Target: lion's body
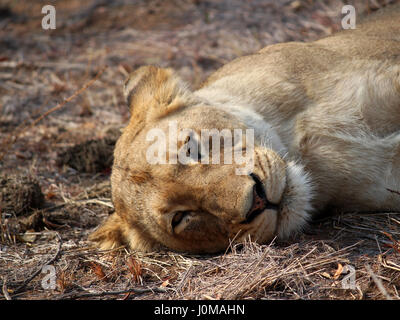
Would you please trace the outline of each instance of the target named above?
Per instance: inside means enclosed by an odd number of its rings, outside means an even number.
[[[371,211],[378,210],[400,210],[400,195],[394,191],[400,190],[400,7],[395,7],[368,18],[354,30],[347,30],[311,43],[287,43],[268,46],[255,54],[239,58],[224,66],[210,77],[200,89],[192,93],[181,86],[178,79],[168,70],[149,67],[140,69],[127,80],[127,94],[132,113],[131,121],[117,144],[112,180],[114,202],[117,212],[92,236],[106,248],[126,241],[135,249],[151,250],[163,246],[182,251],[209,252],[220,250],[230,242],[226,240],[241,232],[241,237],[250,235],[262,243],[276,235],[284,236],[301,229],[311,212],[321,212],[329,207],[345,210]],[[251,128],[255,129],[257,162],[254,172],[262,181],[268,201],[280,204],[278,212],[266,208],[252,223],[242,222],[254,202],[252,190],[255,181],[235,176],[224,166],[217,168],[202,165],[185,167],[166,165],[151,166],[142,159],[149,145],[145,140],[145,131],[158,126],[165,129],[168,121],[177,121],[182,128]],[[191,212],[178,233],[168,229],[163,220],[169,213],[154,214],[153,211],[177,212],[176,205]],[[137,172],[134,179],[127,183],[127,172]],[[232,196],[235,207],[225,199]],[[156,200],[151,195],[156,188]],[[165,202],[174,208],[166,209]]]
[[[388,14],[368,20],[352,31],[347,31],[310,43],[286,43],[266,47],[256,54],[240,58],[228,64],[212,75],[200,93],[204,97],[212,96],[211,101],[220,103],[229,107],[232,103],[249,108],[260,114],[276,131],[291,158],[300,159],[312,176],[317,188],[313,206],[321,209],[328,204],[352,210],[400,209],[400,196],[385,189],[399,190],[400,185],[400,14],[398,10],[390,10]]]

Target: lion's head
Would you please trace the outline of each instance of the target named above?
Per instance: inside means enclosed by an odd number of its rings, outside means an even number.
[[[185,87],[172,70],[149,66],[140,68],[130,75],[125,85],[125,93],[131,112],[131,120],[116,145],[111,179],[113,200],[115,211],[102,226],[91,235],[91,240],[97,241],[104,250],[126,243],[133,249],[149,251],[165,247],[177,251],[195,253],[210,253],[225,250],[231,241],[240,241],[248,237],[263,244],[277,236],[286,236],[302,227],[306,221],[310,210],[310,188],[307,176],[299,165],[287,160],[262,139],[262,133],[255,129],[254,142],[245,135],[246,129],[252,129],[246,119],[215,105]],[[246,161],[238,162],[233,155],[230,163],[228,153],[242,155]],[[225,142],[222,132],[233,138],[231,148]],[[236,135],[241,129],[242,135]]]

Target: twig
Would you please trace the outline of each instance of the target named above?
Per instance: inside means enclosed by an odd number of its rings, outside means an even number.
[[[380,246],[379,243],[377,235],[375,233],[375,240],[380,253],[382,256],[382,251]]]
[[[0,69],[6,69],[4,68],[14,69],[23,67],[32,68],[48,68],[63,69],[61,70],[67,69],[71,70],[72,69],[76,69],[81,70],[85,68],[85,64],[81,63],[58,62],[40,61],[32,61],[28,62],[16,61],[3,61],[5,62],[0,62]]]
[[[387,188],[386,189],[387,191],[400,195],[400,192],[398,191]]]
[[[12,299],[9,294],[7,288],[7,276],[4,276],[3,280],[2,291],[4,296],[6,300],[12,300]]]
[[[67,103],[74,99],[77,96],[84,91],[94,83],[102,74],[105,70],[106,66],[99,71],[95,77],[88,82],[82,87],[78,90],[74,92],[74,94],[67,98],[65,100],[49,110],[43,114],[34,121],[31,126],[32,127],[34,126],[44,118],[50,114],[60,109]]]
[[[20,136],[30,128],[34,127],[34,126],[47,116],[52,113],[56,111],[61,109],[64,105],[73,100],[73,99],[84,91],[92,85],[97,80],[98,80],[107,67],[104,67],[99,71],[95,77],[88,82],[82,87],[76,91],[69,97],[65,99],[54,107],[44,113],[36,119],[28,126],[22,128],[20,132],[18,132],[14,139],[11,140],[11,141],[1,148],[4,150],[0,155],[0,161],[5,156],[10,149],[11,146],[17,141]]]
[[[18,293],[22,291],[27,285],[28,284],[41,272],[44,266],[52,264],[58,257],[61,251],[62,243],[62,241],[60,235],[56,232],[54,233],[56,234],[58,241],[58,247],[56,252],[52,258],[41,266],[41,267],[22,283],[19,287],[14,290],[14,293]]]
[[[144,293],[153,293],[155,292],[160,293],[164,293],[168,291],[168,289],[156,287],[154,288],[134,288],[126,290],[116,291],[108,291],[89,293],[85,292],[79,293],[70,293],[58,296],[56,299],[69,299],[84,298],[99,297],[111,295],[117,295],[129,293],[143,294]]]
[[[99,204],[110,208],[114,208],[114,207],[111,201],[104,201],[97,199],[91,199],[73,200],[64,198],[64,202],[65,201],[70,204],[84,204],[82,205],[89,204]]]
[[[193,266],[194,265],[190,265],[188,269],[185,272],[181,280],[177,286],[176,287],[177,292],[179,292],[182,296],[182,288],[186,279],[191,272],[192,272]]]
[[[371,268],[367,263],[365,266],[367,271],[376,285],[379,290],[384,297],[388,300],[393,300],[392,298],[387,292],[381,281],[373,272]]]
[[[393,270],[400,271],[400,266],[399,266],[392,261],[390,260],[384,260],[383,258],[382,262],[381,262],[384,267],[388,268]]]

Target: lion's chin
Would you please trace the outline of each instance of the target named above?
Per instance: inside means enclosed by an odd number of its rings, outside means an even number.
[[[288,162],[286,171],[287,177],[286,185],[282,199],[280,209],[277,215],[277,223],[276,234],[279,239],[284,239],[295,233],[301,232],[310,220],[312,211],[313,211],[312,202],[314,191],[310,175],[305,170],[303,165],[291,161]]]
[[[313,209],[311,202],[313,197],[313,190],[311,178],[302,165],[294,162],[288,162],[286,165],[286,179],[279,205],[275,208],[267,208],[256,216],[249,224],[241,225],[237,226],[234,231],[235,237],[233,242],[240,243],[250,240],[261,244],[265,244],[277,238],[282,239],[288,238],[291,235],[302,231],[310,219]]]
[[[250,224],[243,225],[238,227],[236,232],[231,240],[235,243],[243,243],[247,241],[258,242],[256,243],[264,244],[270,241],[275,237],[275,233],[277,222],[277,210],[269,209],[265,209],[264,211],[258,214]]]

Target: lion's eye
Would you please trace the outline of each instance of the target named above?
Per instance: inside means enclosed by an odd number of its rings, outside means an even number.
[[[189,211],[180,211],[176,212],[172,220],[171,224],[173,229],[182,222],[183,218],[186,216],[191,212]]]

